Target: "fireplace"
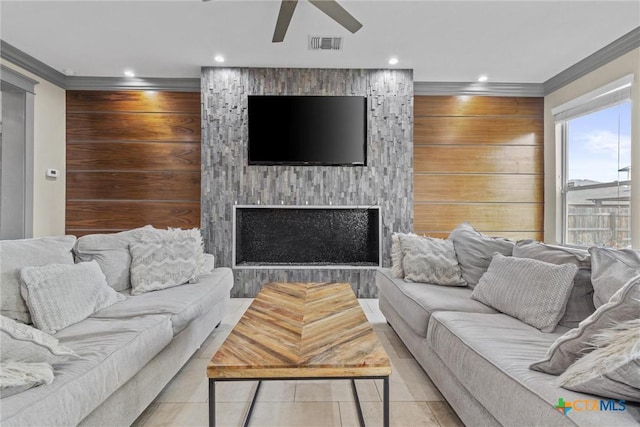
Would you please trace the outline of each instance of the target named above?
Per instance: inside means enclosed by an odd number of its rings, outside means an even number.
[[[342,269],[373,268],[381,266],[381,216],[379,207],[330,206],[271,206],[247,205],[233,207],[233,249],[232,260],[234,268],[338,268]]]

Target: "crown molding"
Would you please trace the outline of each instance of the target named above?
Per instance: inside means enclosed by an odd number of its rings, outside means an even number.
[[[62,88],[65,88],[65,84],[67,76],[39,60],[16,48],[3,40],[0,40],[0,57]]]
[[[575,64],[566,69],[543,83],[544,91],[545,96],[576,80],[640,46],[640,27],[638,27]]]
[[[97,77],[68,76],[65,89],[70,90],[154,90],[158,91],[162,90],[184,92],[201,92],[201,84],[199,78],[141,78]]]
[[[18,49],[5,41],[0,39],[0,57],[66,90],[157,90],[199,92],[201,87],[199,78],[129,78],[99,77],[67,76],[39,60]]]
[[[534,83],[491,83],[485,82],[481,83],[477,82],[414,82],[414,95],[458,95],[493,96],[509,96],[532,97],[539,97],[544,96],[543,88],[542,84]]]
[[[545,96],[589,73],[640,46],[640,26],[577,63],[542,83],[489,83],[467,82],[414,82],[414,95],[464,95],[487,96],[513,96],[534,97]],[[157,90],[180,91],[201,91],[200,78],[134,78],[67,76],[39,60],[16,48],[3,40],[0,40],[0,57],[66,90]]]

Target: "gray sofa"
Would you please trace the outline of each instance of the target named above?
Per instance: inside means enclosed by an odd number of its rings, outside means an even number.
[[[637,407],[628,405],[625,412],[597,412],[569,411],[567,415],[555,409],[559,398],[569,401],[581,399],[598,399],[594,396],[575,392],[554,385],[555,376],[530,370],[529,365],[544,358],[546,352],[553,342],[570,328],[558,326],[553,333],[545,333],[514,318],[500,313],[470,297],[472,290],[467,287],[449,287],[420,283],[412,283],[393,277],[390,269],[380,269],[376,274],[376,283],[379,293],[379,306],[386,319],[465,424],[471,426],[554,426],[558,425],[603,426],[637,426],[640,422],[640,412]]]
[[[38,386],[2,399],[0,422],[3,426],[64,426],[77,425],[120,426],[129,425],[137,418],[201,345],[204,340],[221,321],[227,307],[233,282],[232,271],[227,268],[216,268],[200,276],[196,282],[134,296],[128,290],[115,289],[128,296],[125,300],[98,311],[86,319],[62,329],[52,336],[74,351],[81,357],[54,365],[55,378],[51,384]],[[84,253],[85,258],[97,259],[105,271],[109,269],[109,263],[119,259],[128,260],[126,249],[130,235],[124,235],[99,240],[110,243],[103,248],[91,248]],[[78,259],[83,255],[76,243],[75,254]]]

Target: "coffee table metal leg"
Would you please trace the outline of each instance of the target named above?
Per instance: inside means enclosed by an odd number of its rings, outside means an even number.
[[[383,390],[383,427],[389,427],[390,423],[390,408],[389,399],[390,401],[389,392],[389,377],[387,376],[383,378],[383,385],[384,383]]]
[[[216,423],[215,416],[215,379],[209,379],[209,427],[215,427]]]
[[[354,395],[354,399],[356,406],[359,423],[361,427],[365,427],[365,423],[363,414],[358,394],[356,386],[355,379],[352,378],[351,380],[353,395]]]
[[[259,380],[249,408],[245,418],[244,424],[244,427],[248,427],[257,398],[262,382],[263,381]]]

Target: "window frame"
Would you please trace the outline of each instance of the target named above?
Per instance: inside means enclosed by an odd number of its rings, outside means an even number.
[[[555,121],[556,126],[560,128],[561,148],[560,152],[561,158],[561,189],[560,187],[561,195],[560,199],[561,203],[561,220],[560,241],[562,245],[571,247],[582,248],[593,246],[578,245],[567,241],[569,233],[568,224],[569,209],[568,208],[568,195],[571,191],[613,187],[632,186],[632,180],[630,176],[628,180],[620,181],[616,181],[573,187],[568,187],[568,168],[569,164],[568,147],[568,122],[575,118],[613,107],[628,101],[631,105],[630,111],[631,119],[633,119],[633,99],[630,97],[623,100],[612,101],[604,106],[596,102],[592,109],[584,108],[589,102],[584,102],[577,105],[581,113]],[[630,221],[633,211],[633,207],[631,201],[632,195],[630,192],[629,209]],[[632,247],[633,235],[633,224],[630,222],[630,243]],[[566,104],[573,104],[572,108],[576,108],[575,100]],[[632,157],[630,166],[634,166]],[[558,116],[554,113],[554,120]],[[628,84],[630,85],[633,80],[632,78]]]

